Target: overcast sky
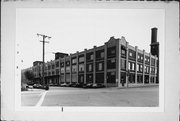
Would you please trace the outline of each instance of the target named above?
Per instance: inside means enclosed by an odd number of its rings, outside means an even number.
[[[164,11],[160,9],[79,9],[49,8],[45,9],[39,8],[40,9],[28,8],[25,9],[16,9],[16,39],[19,45],[20,53],[20,60],[23,60],[22,64],[22,68],[26,68],[32,66],[33,62],[37,60],[42,60],[42,43],[39,41],[43,38],[37,36],[37,33],[43,34],[53,37],[50,39],[45,39],[50,42],[45,47],[45,61],[54,60],[54,56],[53,52],[75,53],[77,51],[82,51],[86,48],[88,49],[93,48],[93,45],[100,46],[107,42],[112,35],[116,38],[121,38],[123,35],[130,45],[134,46],[138,46],[139,49],[145,49],[147,53],[150,51],[151,33],[151,28],[156,27],[158,28],[158,42],[164,41]]]

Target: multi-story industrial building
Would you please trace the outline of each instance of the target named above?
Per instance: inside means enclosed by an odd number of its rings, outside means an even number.
[[[64,53],[55,53],[55,60],[45,63],[45,69],[44,73],[45,77],[45,83],[56,85],[59,85],[63,83],[81,83],[85,84],[90,83],[99,83],[103,84],[108,87],[111,86],[126,86],[140,84],[144,85],[145,84],[159,84],[159,44],[157,41],[157,28],[152,28],[151,48],[150,53],[145,52],[145,50],[140,50],[137,46],[133,47],[126,41],[124,37],[121,37],[121,39],[116,39],[113,37],[110,38],[108,42],[104,43],[104,45],[97,47],[95,46],[91,49],[85,49],[81,52],[77,52],[69,55]],[[42,79],[42,62],[35,62],[33,67],[32,67],[37,83]]]

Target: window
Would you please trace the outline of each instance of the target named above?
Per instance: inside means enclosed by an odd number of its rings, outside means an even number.
[[[155,68],[155,74],[157,74],[157,68]]]
[[[72,64],[75,64],[77,61],[77,59],[75,58],[73,59],[72,60]]]
[[[139,64],[137,64],[137,71],[139,71]]]
[[[77,68],[76,64],[75,66],[74,64],[72,67],[72,72],[76,72]]]
[[[107,60],[107,69],[115,69],[116,67],[116,62],[115,58],[111,58],[113,59]]]
[[[111,51],[111,54],[115,54],[115,49]]]
[[[135,70],[135,65],[136,64],[132,63],[132,70]]]
[[[89,70],[87,71],[92,71],[92,64],[89,65]]]
[[[104,63],[99,63],[98,66],[98,70],[101,70],[99,71],[103,70],[102,66],[103,68],[102,64]]]
[[[129,71],[130,69],[130,67],[131,65],[129,61],[128,66]]]
[[[48,70],[50,70],[50,65],[48,65]]]
[[[66,72],[70,72],[70,67],[68,67],[70,66],[66,67]]]
[[[45,66],[45,70],[48,70],[48,66],[46,64]]]
[[[117,56],[116,55],[116,46],[108,48],[107,49],[107,57]]]
[[[151,65],[153,65],[154,67],[155,63],[155,59],[151,58]]]
[[[111,63],[115,63],[115,58],[113,58],[112,60],[111,58]]]
[[[132,53],[130,51],[129,56],[132,56]]]
[[[140,56],[138,54],[138,59],[140,59]]]
[[[104,58],[104,52],[101,52],[100,57],[103,58]]]
[[[59,67],[59,62],[56,62],[56,67]]]
[[[59,69],[56,69],[56,75],[59,75]]]
[[[147,67],[147,71],[145,72],[149,73],[149,67]]]
[[[142,73],[143,69],[143,65],[140,65],[140,70]]]
[[[155,68],[152,67],[151,69],[151,73],[155,74],[153,73],[155,73]]]
[[[126,69],[126,60],[125,59],[121,59],[121,69]]]
[[[129,62],[128,65],[129,66],[128,69],[131,70],[135,70],[135,63]]]
[[[90,55],[90,60],[93,60],[93,54]]]
[[[64,73],[65,72],[63,67],[62,69],[61,67],[61,73]]]
[[[63,66],[64,68],[64,62],[63,62],[60,64],[62,68]]]
[[[87,72],[89,72],[93,71],[93,64],[87,64],[86,68],[87,66]]]
[[[79,62],[84,62],[84,57],[79,57]]]
[[[54,63],[53,65],[52,63],[52,69],[56,68],[55,67]]]
[[[66,66],[69,66],[70,65],[70,61],[66,61]]]
[[[121,53],[122,55],[126,55],[126,51],[123,49],[121,49]]]
[[[87,61],[93,60],[93,52],[89,52],[91,53],[87,53],[86,57]]]
[[[84,71],[84,64],[80,64],[79,67],[79,71]]]
[[[104,58],[104,50],[100,50],[96,51],[96,59],[100,59]]]

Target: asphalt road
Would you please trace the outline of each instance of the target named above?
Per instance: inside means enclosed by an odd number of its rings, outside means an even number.
[[[159,90],[158,86],[154,87],[134,88],[123,89],[113,88],[109,88],[89,89],[76,88],[64,87],[50,87],[50,90],[46,91],[35,90],[26,92],[26,93],[22,92],[22,106],[73,106],[105,106],[134,107],[151,107],[158,106],[159,102]]]

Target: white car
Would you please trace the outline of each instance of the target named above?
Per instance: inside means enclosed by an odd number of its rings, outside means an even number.
[[[33,89],[33,86],[31,85],[28,86],[29,89]]]

